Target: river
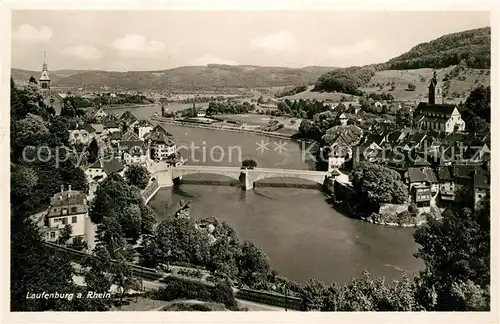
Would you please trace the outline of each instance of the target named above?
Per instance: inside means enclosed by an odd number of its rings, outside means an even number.
[[[266,252],[272,265],[282,275],[292,280],[303,283],[312,276],[326,283],[334,282],[343,283],[360,274],[365,269],[375,276],[384,276],[388,279],[399,279],[402,271],[412,273],[423,268],[423,262],[412,255],[418,248],[412,237],[414,229],[385,227],[350,218],[336,211],[326,201],[326,197],[322,192],[312,189],[261,187],[246,192],[237,187],[213,185],[182,184],[171,188],[162,188],[149,204],[156,212],[159,220],[173,213],[179,204],[180,199],[191,202],[191,217],[198,218],[213,216],[231,225],[242,240],[249,240]],[[292,140],[280,140],[253,134],[245,134],[184,127],[176,125],[164,125],[175,137],[183,157],[188,159],[187,164],[241,166],[240,158],[257,160],[258,167],[300,169],[312,169],[315,164],[301,153],[308,148]],[[225,180],[224,177],[205,175],[207,179]],[[190,175],[184,179],[194,179],[201,175]]]

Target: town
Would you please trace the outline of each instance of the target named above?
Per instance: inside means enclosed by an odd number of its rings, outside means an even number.
[[[41,51],[38,71],[13,69],[10,82],[12,281],[11,289],[12,311],[204,310],[221,311],[490,311],[490,268],[491,100],[489,51],[491,34],[489,27],[440,36],[384,63],[343,68],[315,67],[305,69],[271,68],[218,64],[180,68],[198,70],[191,85],[178,70],[165,87],[162,79],[171,70],[122,72],[51,69],[56,50]],[[461,52],[471,38],[488,49],[488,55],[482,48]],[[232,72],[235,86],[222,85]],[[34,297],[42,296],[88,296],[84,298]],[[30,278],[37,270],[42,280]],[[251,79],[254,86],[239,86]]]

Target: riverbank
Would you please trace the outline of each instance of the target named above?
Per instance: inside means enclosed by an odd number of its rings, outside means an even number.
[[[375,214],[365,217],[361,217],[354,212],[352,208],[352,204],[347,201],[356,201],[356,194],[353,189],[344,184],[336,181],[338,185],[325,185],[323,192],[328,198],[327,202],[340,212],[348,217],[362,220],[371,224],[390,227],[409,228],[416,228],[423,225],[427,222],[427,217],[424,212],[412,217],[406,210],[407,218],[411,216],[411,220],[406,221],[402,220],[397,222],[393,221],[385,221],[382,219],[393,219],[398,217],[402,213],[388,214]],[[344,200],[337,199],[338,196],[344,197]],[[339,192],[335,193],[335,191],[343,190],[342,194]]]
[[[158,122],[186,127],[195,128],[226,131],[240,133],[245,133],[277,138],[286,139],[294,139],[298,136],[295,134],[285,134],[277,132],[269,132],[256,129],[248,128],[243,125],[238,127],[225,125],[202,124],[176,121],[170,118],[158,117],[151,117],[150,120]]]

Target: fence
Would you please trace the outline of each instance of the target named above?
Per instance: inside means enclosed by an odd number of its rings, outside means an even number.
[[[280,307],[285,307],[297,310],[301,310],[302,304],[302,299],[297,297],[286,296],[276,293],[242,288],[236,292],[235,297],[239,299]],[[151,280],[160,280],[160,282],[165,282],[169,280],[179,280],[201,284],[210,288],[215,286],[213,283],[205,282],[197,279],[172,275],[164,278],[163,274],[159,272],[155,269],[144,267],[129,263],[132,268],[133,275],[139,278]],[[83,258],[93,255],[63,246],[48,242],[43,243],[48,247],[57,250],[57,253],[62,253],[67,255],[73,262],[81,262]],[[111,260],[111,262],[116,263],[116,260]]]
[[[149,201],[159,189],[159,184],[157,180],[155,179],[150,185],[141,192],[141,195],[146,205]]]

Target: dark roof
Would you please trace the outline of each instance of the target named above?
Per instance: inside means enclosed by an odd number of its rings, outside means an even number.
[[[163,143],[168,145],[171,146],[175,144],[175,142],[173,138],[164,134],[160,133],[153,133],[151,137],[150,135],[150,140],[155,143]]]
[[[138,120],[130,111],[125,111],[119,118],[119,119],[125,121],[125,122],[130,124]]]
[[[90,124],[83,124],[81,128],[87,131],[87,132],[92,133],[96,132],[96,129]]]
[[[417,107],[415,111],[415,114],[425,115],[433,113],[440,114],[450,117],[456,107],[456,105],[452,104],[432,104],[424,102],[420,102]]]
[[[109,160],[105,158],[97,161],[92,165],[88,168],[94,168],[103,169],[106,174],[109,175],[112,173],[118,172],[122,170],[123,170],[124,166],[121,161],[115,158],[111,160]]]
[[[56,194],[51,198],[50,205],[53,206],[58,206],[72,204],[85,204],[86,196],[85,194],[79,191],[71,190],[72,191],[68,190],[66,191],[60,192]]]
[[[474,188],[489,189],[490,187],[490,175],[486,172],[483,170],[479,169],[478,168],[474,174]]]
[[[425,173],[427,177],[427,181],[431,183],[437,183],[438,181],[438,180],[435,173],[432,169],[425,169],[424,172]]]
[[[426,182],[427,180],[427,175],[419,168],[409,168],[408,171],[408,178],[410,182]]]
[[[426,133],[421,132],[417,132],[413,134],[412,134],[409,140],[412,143],[419,143],[426,137]]]
[[[140,140],[139,136],[132,131],[130,130],[127,131],[127,132],[122,135],[121,140],[124,141],[135,141]]]
[[[119,128],[119,125],[117,121],[115,120],[107,120],[103,122],[103,125],[107,128]]]
[[[410,182],[422,182],[437,183],[438,181],[435,173],[432,169],[424,168],[426,169],[418,168],[409,168],[408,171],[408,178]]]
[[[120,140],[122,137],[122,132],[120,131],[116,131],[112,133],[109,136],[110,139],[113,140]]]
[[[147,154],[147,148],[144,142],[139,140],[140,141],[121,141],[119,142],[119,146],[120,150],[124,151],[130,154],[135,156],[139,156]]]
[[[444,181],[452,181],[453,179],[451,171],[449,166],[442,166],[437,168],[437,175],[439,180]]]
[[[476,165],[454,165],[453,168],[453,176],[456,177],[466,179],[472,179],[474,174],[477,167]]]

